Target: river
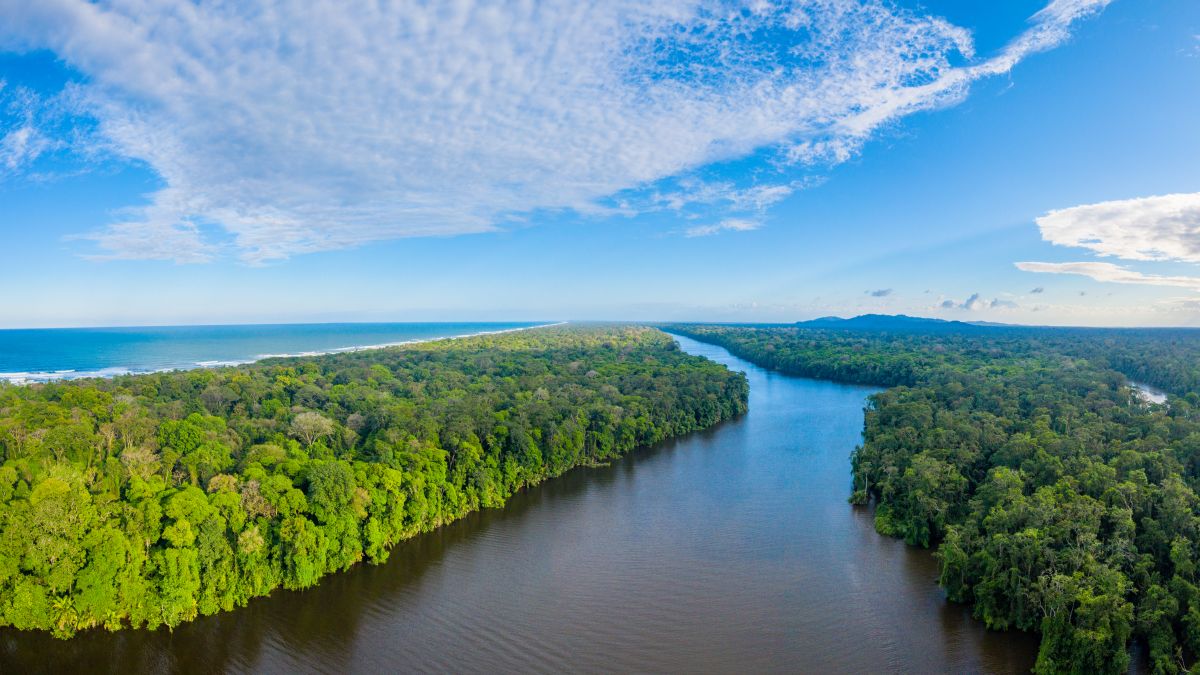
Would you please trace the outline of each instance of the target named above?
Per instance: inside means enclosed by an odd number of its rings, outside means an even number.
[[[987,632],[963,607],[946,603],[936,583],[937,565],[929,553],[875,534],[869,510],[849,506],[849,454],[860,439],[863,402],[872,389],[782,376],[733,357],[722,348],[679,337],[683,348],[748,373],[751,411],[739,420],[640,452],[607,467],[579,469],[515,496],[504,509],[485,511],[397,546],[388,563],[333,575],[305,592],[280,592],[240,609],[165,631],[87,632],[64,643],[41,633],[0,632],[0,672],[326,672],[1026,672],[1035,660],[1036,638],[1025,634]]]
[[[1167,403],[1168,397],[1167,393],[1152,386],[1144,383],[1134,382],[1130,381],[1130,386],[1138,397],[1144,402],[1150,404],[1157,404],[1159,405]]]

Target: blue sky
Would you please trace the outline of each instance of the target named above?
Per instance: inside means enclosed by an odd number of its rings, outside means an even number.
[[[0,326],[472,319],[585,319],[791,321],[831,314],[897,312],[957,319],[1076,325],[1200,325],[1200,4],[1190,0],[1065,0],[1029,2],[817,2],[543,3],[531,9],[486,2],[397,4],[374,16],[378,3],[313,3],[300,15],[271,0],[227,5],[140,1],[0,2]]]

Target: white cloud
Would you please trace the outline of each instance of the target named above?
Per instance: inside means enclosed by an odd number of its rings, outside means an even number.
[[[46,141],[37,132],[33,126],[26,124],[15,128],[7,129],[0,139],[0,169],[11,171],[32,161],[41,155],[46,145]]]
[[[690,238],[714,235],[724,231],[749,231],[757,229],[761,226],[760,222],[754,220],[735,218],[729,218],[713,224],[692,227],[685,231],[685,236]]]
[[[1036,220],[1044,239],[1057,245],[1087,248],[1101,255],[1131,260],[1200,262],[1200,193],[1176,194],[1106,202],[1052,211]]]
[[[0,179],[20,172],[47,153],[57,149],[60,145],[47,136],[42,129],[53,108],[27,89],[9,86],[4,80],[0,80]]]
[[[492,230],[512,218],[543,209],[596,210],[600,200],[702,167],[766,150],[784,161],[839,162],[851,157],[877,129],[907,114],[959,101],[973,80],[1007,72],[1024,57],[1063,42],[1073,21],[1103,8],[1110,0],[1055,0],[1033,17],[1029,28],[993,58],[976,59],[968,32],[940,19],[901,10],[882,0],[804,0],[742,3],[707,0],[655,4],[632,0],[558,0],[510,5],[479,1],[386,4],[370,0],[204,3],[175,0],[43,0],[0,2],[0,48],[50,49],[87,77],[81,99],[113,151],[156,170],[166,186],[147,208],[91,237],[107,257],[205,260],[220,252],[200,234],[200,223],[226,230],[233,248],[250,263],[395,237],[459,234]],[[768,205],[793,190],[785,182],[737,198]],[[20,137],[13,136],[11,154],[26,153]]]
[[[798,191],[819,184],[820,180],[816,178],[779,183],[763,183],[741,188],[731,181],[706,181],[691,177],[684,177],[677,181],[673,189],[655,193],[643,203],[636,200],[632,202],[640,210],[649,210],[657,206],[678,212],[693,206],[715,206],[729,211],[760,213]]]
[[[198,263],[211,261],[217,253],[217,248],[203,239],[196,221],[184,214],[194,212],[186,202],[188,196],[173,188],[167,188],[158,192],[153,203],[148,206],[130,211],[133,218],[120,220],[100,233],[73,237],[90,239],[96,242],[105,253],[87,256],[98,259],[142,259],[173,260],[180,263]]]
[[[1180,276],[1167,276],[1141,273],[1116,264],[1100,262],[1071,262],[1061,263],[1039,262],[1019,262],[1014,265],[1022,271],[1041,273],[1083,275],[1100,282],[1178,287],[1200,290],[1200,277]]]

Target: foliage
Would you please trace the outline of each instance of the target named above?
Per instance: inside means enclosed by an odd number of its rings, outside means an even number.
[[[630,327],[561,327],[311,358],[275,359],[248,366],[0,388],[0,625],[49,630],[63,638],[88,627],[168,626],[239,606],[280,586],[298,590],[362,560],[382,563],[395,543],[484,507],[500,507],[513,492],[582,464],[607,461],[640,446],[703,428],[746,411],[746,378],[681,350],[658,330]]]
[[[877,530],[916,545],[938,547],[940,582],[951,600],[972,603],[974,614],[992,628],[1041,631],[1037,672],[1124,673],[1129,661],[1126,646],[1131,637],[1144,641],[1155,673],[1177,672],[1200,655],[1200,583],[1195,562],[1200,542],[1200,333],[1188,331],[982,328],[959,331],[894,333],[773,327],[678,326],[670,330],[724,346],[739,357],[791,374],[892,386],[869,399],[863,444],[853,455],[854,503],[875,502]],[[1128,385],[1129,376],[1173,393],[1166,406],[1146,404]]]

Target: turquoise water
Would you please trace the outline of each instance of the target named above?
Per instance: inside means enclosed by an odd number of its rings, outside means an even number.
[[[310,355],[398,344],[408,342],[518,329],[544,324],[527,322],[456,323],[359,323],[235,325],[0,330],[0,379],[16,383],[241,364],[272,356]]]

